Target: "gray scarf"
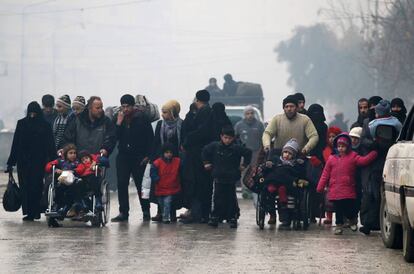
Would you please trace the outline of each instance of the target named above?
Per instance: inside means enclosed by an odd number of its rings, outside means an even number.
[[[167,137],[167,139],[171,139],[174,135],[177,135],[178,141],[179,146],[180,145],[181,129],[182,123],[182,119],[179,118],[172,121],[168,121],[162,120],[161,128],[160,132],[161,144],[164,144],[166,140],[165,141],[165,137]]]

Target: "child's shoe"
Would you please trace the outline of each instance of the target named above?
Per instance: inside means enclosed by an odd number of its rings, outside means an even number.
[[[325,219],[323,222],[323,224],[327,225],[331,225],[332,224],[332,220],[330,219]]]
[[[170,224],[171,223],[170,220],[163,220],[163,224]]]
[[[66,205],[64,206],[58,210],[59,215],[63,216],[62,217],[66,216],[67,211],[68,213],[69,207]]]
[[[334,230],[334,234],[337,235],[341,235],[343,234],[343,230],[342,225],[337,225]]]
[[[150,219],[153,221],[156,222],[161,222],[162,220],[162,215],[161,214],[158,214]]]
[[[237,228],[238,226],[237,219],[230,219],[229,224],[230,228]]]
[[[73,208],[69,208],[71,209],[67,212],[66,217],[71,218],[72,218],[78,215],[74,207],[71,207]]]
[[[276,215],[270,215],[270,217],[268,221],[268,224],[271,225],[275,225],[276,223]]]

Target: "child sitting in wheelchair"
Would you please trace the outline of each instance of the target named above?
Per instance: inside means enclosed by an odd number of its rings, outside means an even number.
[[[296,190],[295,186],[306,182],[301,180],[305,177],[305,171],[304,160],[297,157],[299,146],[295,139],[290,139],[284,146],[280,154],[273,150],[264,167],[263,166],[264,182],[263,194],[265,206],[270,217],[268,224],[276,224],[276,216],[275,203],[276,193],[279,195],[278,204],[279,220],[281,223],[281,228],[286,227],[290,227],[291,223],[291,218],[288,207],[288,194],[293,195]]]
[[[101,179],[97,170],[99,166],[108,167],[109,165],[109,160],[105,157],[98,154],[94,155],[83,149],[79,154],[80,163],[75,170],[76,174],[82,179],[78,185],[78,192],[79,198],[82,204],[85,205],[83,198],[82,200],[84,194],[90,190],[94,193],[96,197],[95,208],[98,210],[102,210],[103,207],[102,202],[101,184]],[[86,206],[83,207],[86,208]]]
[[[79,164],[77,157],[77,150],[75,144],[68,144],[63,148],[63,152],[62,156],[55,160],[48,163],[45,168],[46,173],[51,173],[54,171],[58,176],[57,180],[58,182],[56,190],[56,206],[55,210],[62,216],[71,215],[75,215],[74,211],[69,212],[70,207],[76,199],[76,189],[75,184],[76,178],[74,173]]]

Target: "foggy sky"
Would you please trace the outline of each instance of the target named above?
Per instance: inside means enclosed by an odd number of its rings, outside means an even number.
[[[265,115],[267,119],[281,111],[281,99],[294,90],[286,85],[288,76],[284,65],[277,63],[274,48],[281,41],[290,37],[295,26],[312,24],[322,20],[318,15],[318,10],[326,4],[326,0],[151,0],[133,4],[105,7],[100,5],[125,3],[129,1],[103,0],[57,0],[26,8],[26,16],[19,15],[27,4],[45,2],[40,0],[22,1],[0,0],[0,118],[5,119],[8,126],[13,127],[12,118],[20,118],[22,113],[16,113],[16,106],[22,111],[31,100],[40,100],[43,94],[50,93],[56,96],[68,94],[73,98],[78,95],[98,95],[102,97],[106,106],[119,104],[119,98],[123,93],[143,94],[160,106],[170,98],[181,101],[183,118],[196,91],[205,87],[210,77],[216,77],[220,86],[223,82],[222,75],[230,72],[236,80],[260,83],[265,93]],[[23,59],[24,93],[20,99],[21,83],[22,27],[24,27]]]

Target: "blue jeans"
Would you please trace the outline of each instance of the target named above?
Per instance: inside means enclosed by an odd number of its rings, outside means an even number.
[[[165,221],[170,221],[171,206],[173,197],[174,196],[170,195],[168,196],[159,196],[158,199],[158,205],[162,210],[162,220]]]

